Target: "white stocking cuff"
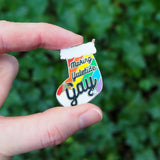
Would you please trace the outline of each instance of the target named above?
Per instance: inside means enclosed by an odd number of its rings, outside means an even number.
[[[93,42],[88,42],[88,43],[77,46],[71,47],[72,48],[61,49],[60,52],[60,58],[63,59],[71,59],[76,57],[80,57],[84,55],[94,54],[96,53],[96,49],[94,44],[94,40]]]

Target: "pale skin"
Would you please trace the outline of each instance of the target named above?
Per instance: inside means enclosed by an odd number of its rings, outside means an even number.
[[[100,108],[92,104],[87,103],[89,104],[85,104],[73,107],[55,107],[45,111],[41,113],[25,116],[13,117],[6,117],[0,116],[0,160],[10,160],[13,156],[43,148],[56,145],[61,143],[74,133],[81,129],[98,122],[102,119],[102,112]],[[16,76],[19,69],[18,62],[16,58],[6,53],[10,52],[23,51],[27,51],[38,48],[43,48],[49,50],[57,50],[77,45],[83,43],[83,39],[82,36],[73,33],[69,31],[54,25],[43,23],[16,23],[4,21],[0,21],[0,106],[1,108],[11,88],[12,83]]]

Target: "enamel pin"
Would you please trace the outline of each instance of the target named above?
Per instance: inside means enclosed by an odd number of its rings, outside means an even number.
[[[66,59],[68,67],[69,78],[64,81],[60,86],[57,91],[56,95],[57,99],[61,105],[66,106],[73,106],[89,102],[90,101],[94,98],[101,92],[103,84],[102,79],[102,77],[95,58],[93,54],[97,53],[96,52],[96,49],[94,43],[94,39],[93,41],[88,43],[73,47],[65,49],[62,49],[60,52],[61,59]]]

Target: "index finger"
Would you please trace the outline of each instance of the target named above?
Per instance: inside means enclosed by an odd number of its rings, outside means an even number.
[[[83,43],[83,37],[72,32],[62,28],[55,25],[44,23],[17,23],[4,21],[0,21],[0,53],[12,52],[21,51],[26,51],[38,48],[43,48],[51,50],[58,50],[64,48],[71,47]]]

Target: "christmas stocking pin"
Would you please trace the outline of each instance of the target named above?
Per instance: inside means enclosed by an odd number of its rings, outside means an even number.
[[[101,92],[103,84],[102,79],[102,77],[95,58],[93,54],[97,53],[96,52],[96,49],[94,43],[94,39],[93,41],[88,43],[73,47],[65,49],[62,49],[60,52],[61,59],[66,59],[68,67],[69,77],[69,78],[64,81],[60,86],[57,91],[56,95],[57,99],[61,105],[66,106],[73,106],[89,102],[90,101],[94,98]]]

